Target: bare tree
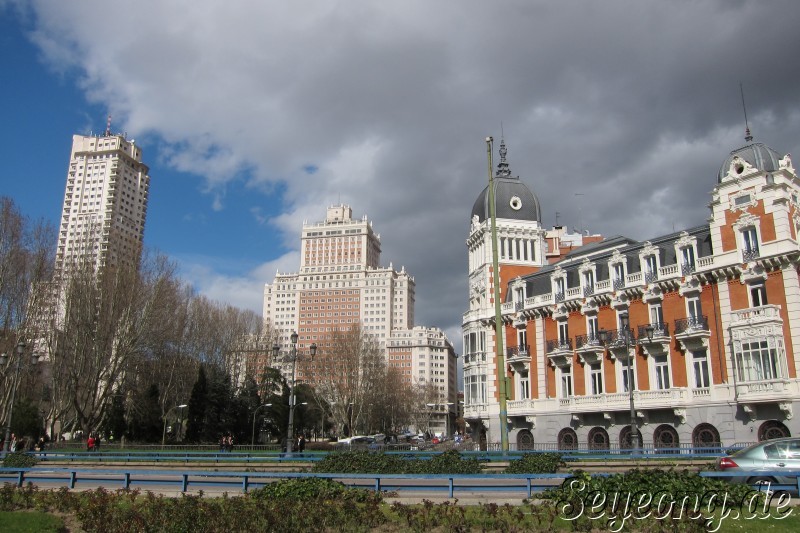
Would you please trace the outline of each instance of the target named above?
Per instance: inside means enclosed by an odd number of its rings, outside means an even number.
[[[10,198],[0,196],[0,334],[0,350],[9,354],[12,365],[17,355],[14,346],[21,340],[27,341],[30,350],[39,351],[39,346],[37,330],[41,324],[41,310],[47,294],[48,283],[52,277],[53,253],[55,238],[55,227],[42,221],[32,222],[22,214]],[[17,373],[5,372],[2,377],[3,384],[0,399],[0,409],[3,421],[7,419],[13,380]],[[18,389],[22,395],[26,395],[40,403],[42,399],[42,390],[38,383],[36,387],[23,387]],[[19,378],[33,379],[37,374],[23,374]]]
[[[334,331],[328,339],[322,340],[314,363],[318,395],[330,406],[333,421],[342,432],[347,427],[352,435],[357,428],[365,427],[365,417],[370,399],[374,397],[381,378],[385,372],[385,362],[382,350],[372,336],[364,333],[358,323],[345,330]]]
[[[59,374],[54,376],[53,389],[59,389],[59,397],[66,400],[78,426],[85,432],[93,431],[103,423],[112,399],[126,379],[131,379],[132,362],[147,352],[149,332],[165,320],[163,302],[174,278],[174,268],[167,262],[157,258],[138,269],[124,265],[95,272],[95,265],[90,261],[72,265],[62,287],[56,350],[51,356]]]
[[[442,395],[440,390],[433,382],[427,381],[418,381],[412,387],[412,403],[410,413],[410,419],[419,432],[426,433],[430,428],[430,424],[433,410],[429,404],[440,404],[442,401]]]

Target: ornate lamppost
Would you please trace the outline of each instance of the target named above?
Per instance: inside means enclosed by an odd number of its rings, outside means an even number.
[[[290,385],[289,408],[289,418],[286,439],[286,457],[292,457],[292,446],[294,427],[294,410],[296,402],[294,391],[296,383],[296,373],[297,361],[303,355],[298,352],[297,347],[299,336],[295,331],[290,336],[292,347],[290,353],[284,358],[284,362],[292,362],[292,371]],[[317,347],[316,343],[312,343],[309,348],[312,360],[316,353]],[[281,347],[277,343],[273,345],[273,357],[277,358]]]
[[[627,367],[627,375],[629,399],[630,419],[630,431],[631,447],[634,453],[638,451],[641,445],[639,432],[636,417],[634,394],[635,385],[634,378],[634,363],[635,355],[631,356],[630,349],[632,339],[632,334],[629,324],[629,317],[626,315],[621,315],[620,320],[619,338],[620,336],[624,342],[625,352]],[[608,333],[605,329],[598,332],[599,340],[605,345],[608,339]],[[645,328],[649,342],[652,342],[654,330],[652,323]]]
[[[259,410],[263,408],[270,407],[273,405],[271,403],[267,403],[265,404],[260,405],[255,409],[253,417],[253,423],[251,441],[251,447],[254,446],[256,416]]]

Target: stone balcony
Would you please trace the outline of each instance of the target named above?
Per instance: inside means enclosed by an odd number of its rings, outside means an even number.
[[[714,403],[729,403],[737,400],[746,405],[752,405],[771,402],[778,403],[782,410],[791,410],[791,402],[800,396],[800,379],[783,379],[741,383],[735,386],[728,384],[720,384],[704,388],[675,387],[671,389],[634,391],[634,405],[638,412],[654,409],[682,409]],[[547,413],[558,413],[583,414],[601,412],[625,411],[629,409],[630,401],[628,392],[622,392],[560,398],[510,400],[507,404],[508,416],[528,416]]]
[[[783,321],[780,314],[781,307],[777,305],[765,305],[758,307],[750,308],[734,311],[732,311],[730,327],[734,328],[741,327],[751,327],[764,324],[771,324],[782,325]]]

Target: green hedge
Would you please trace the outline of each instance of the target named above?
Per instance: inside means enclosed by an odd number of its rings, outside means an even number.
[[[12,468],[29,468],[34,466],[38,463],[38,459],[34,456],[23,452],[15,452],[11,453],[8,453],[4,458],[2,463],[3,467]]]
[[[558,453],[529,453],[518,459],[511,461],[504,473],[513,474],[546,473],[556,473],[559,467],[565,464]]]
[[[450,450],[427,459],[417,458],[404,458],[399,455],[391,455],[379,452],[357,451],[336,452],[328,455],[313,465],[312,472],[319,473],[364,473],[387,474],[476,474],[481,473],[481,462],[474,458],[464,458],[455,450]]]

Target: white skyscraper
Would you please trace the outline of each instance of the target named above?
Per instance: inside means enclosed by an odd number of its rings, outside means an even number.
[[[74,135],[67,177],[56,257],[56,272],[63,276],[76,264],[93,264],[96,271],[109,266],[137,266],[141,254],[150,179],[148,167],[142,162],[141,148],[120,134],[112,134],[108,129],[100,136]]]

